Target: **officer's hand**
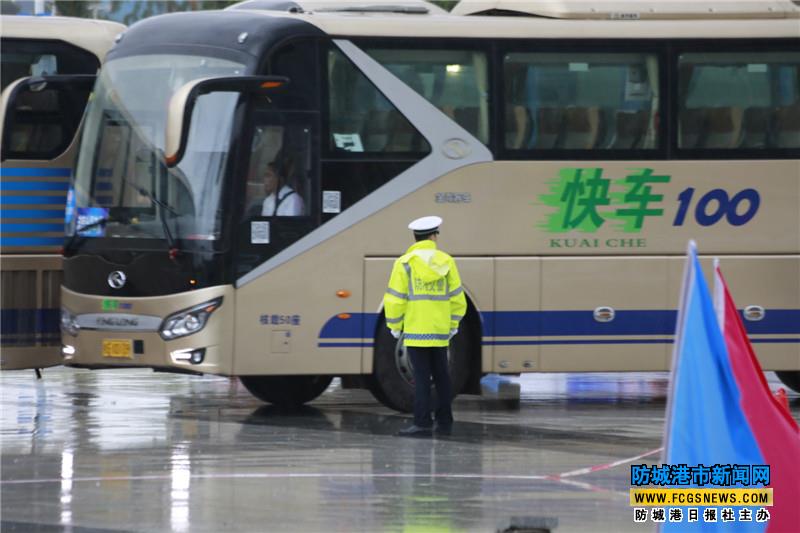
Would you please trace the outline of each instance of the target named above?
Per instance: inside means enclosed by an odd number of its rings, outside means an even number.
[[[452,339],[458,332],[458,328],[454,328],[450,330],[450,339]]]
[[[401,331],[399,330],[389,330],[391,331],[391,335],[396,339],[399,339],[401,335]]]

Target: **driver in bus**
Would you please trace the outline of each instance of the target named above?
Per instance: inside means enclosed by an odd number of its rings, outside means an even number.
[[[289,180],[293,173],[293,167],[288,158],[279,153],[272,162],[268,163],[262,174],[263,182],[263,192],[266,196],[261,203],[258,212],[261,216],[284,216],[288,217],[304,215],[304,202],[299,193],[289,185]]]

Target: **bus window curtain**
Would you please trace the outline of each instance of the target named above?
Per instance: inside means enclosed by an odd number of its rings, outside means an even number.
[[[485,144],[488,144],[489,134],[489,112],[488,89],[488,61],[484,53],[474,52],[472,58],[476,80],[476,85],[478,89],[480,101],[479,102],[479,110],[478,135],[479,140]]]
[[[657,121],[660,99],[660,87],[658,57],[652,55],[648,55],[645,61],[648,79],[650,86],[652,95],[650,116],[648,120],[647,131],[641,147],[647,149],[656,147],[657,139]]]

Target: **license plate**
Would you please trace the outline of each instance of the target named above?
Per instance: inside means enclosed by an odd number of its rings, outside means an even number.
[[[103,340],[102,349],[102,355],[105,357],[120,358],[132,358],[132,340],[124,340],[110,339],[108,340]]]

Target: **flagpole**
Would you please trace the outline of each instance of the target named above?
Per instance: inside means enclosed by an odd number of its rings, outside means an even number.
[[[665,419],[663,439],[662,464],[668,462],[667,454],[669,449],[670,428],[672,421],[672,407],[674,395],[675,383],[679,362],[679,355],[682,344],[685,325],[686,307],[694,281],[693,273],[695,266],[694,261],[697,251],[696,241],[689,239],[687,246],[687,256],[684,268],[682,287],[676,318],[676,331],[673,343],[673,349]]]
[[[720,330],[724,333],[725,329],[725,292],[723,287],[719,268],[720,262],[718,257],[715,257],[713,261],[713,277],[714,281],[713,290],[713,298],[715,313],[720,326]]]

